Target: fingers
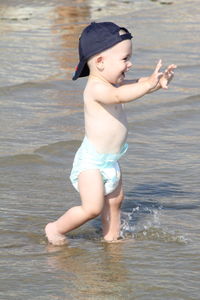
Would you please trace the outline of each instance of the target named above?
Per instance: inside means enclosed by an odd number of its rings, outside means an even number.
[[[178,67],[176,66],[178,65],[172,64],[167,67],[172,70]]]
[[[176,70],[177,66],[174,64],[172,64],[170,65],[166,68],[164,73],[167,74],[165,73],[170,73],[168,74],[173,73],[171,74],[175,73],[173,72],[175,68]]]
[[[154,75],[155,77],[156,75],[156,80],[158,81],[162,78],[163,74],[164,73],[160,71],[160,70],[162,66],[162,60],[160,59],[157,64],[153,73]]]
[[[156,65],[155,69],[153,73],[149,78],[150,78],[150,81],[153,86],[152,88],[158,87],[157,88],[157,89],[159,88],[168,89],[168,85],[172,79],[174,75],[174,70],[177,66],[174,64],[169,65],[165,70],[163,73],[161,70],[162,64],[162,60],[160,59]]]
[[[176,65],[172,64],[170,65],[166,68],[164,72],[164,76],[169,79],[173,77],[174,73],[174,69],[178,68],[177,67]]]
[[[161,88],[166,89],[168,89],[168,86],[170,82],[173,78],[174,74],[174,69],[175,69],[178,67],[174,64],[170,64],[165,70],[162,74],[162,76],[161,76],[159,81],[160,83]],[[161,65],[161,61],[160,59],[156,67],[156,70],[159,71],[159,66],[161,67],[162,63]]]
[[[162,66],[162,60],[160,59],[157,64],[155,70],[155,72],[159,73],[160,70]]]
[[[177,65],[173,64],[169,65],[165,70],[165,72],[170,72],[177,68]],[[160,59],[156,66],[156,69],[155,70],[159,71],[162,66],[162,60]]]

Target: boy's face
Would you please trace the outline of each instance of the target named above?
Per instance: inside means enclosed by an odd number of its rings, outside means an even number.
[[[104,56],[104,75],[106,80],[113,84],[120,84],[124,81],[125,77],[125,72],[126,72],[131,68],[132,64],[130,60],[132,53],[132,45],[131,40],[124,40],[111,48],[105,51]]]

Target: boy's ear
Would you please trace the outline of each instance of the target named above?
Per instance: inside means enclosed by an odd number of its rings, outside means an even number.
[[[101,71],[104,69],[104,60],[103,56],[97,56],[95,61],[97,69]]]

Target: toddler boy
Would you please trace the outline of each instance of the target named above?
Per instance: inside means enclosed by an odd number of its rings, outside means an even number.
[[[73,78],[75,80],[80,77],[89,76],[83,95],[84,103],[85,131],[85,137],[75,156],[70,178],[74,187],[79,191],[81,200],[81,205],[73,207],[57,220],[48,224],[45,229],[46,235],[49,242],[55,245],[62,245],[68,243],[65,234],[80,226],[89,220],[101,215],[102,219],[102,224],[103,236],[106,241],[117,241],[120,236],[120,208],[123,198],[122,178],[121,171],[118,161],[123,154],[127,151],[128,146],[126,142],[128,129],[126,115],[124,109],[124,104],[137,99],[148,93],[153,92],[161,88],[167,89],[169,83],[173,77],[173,72],[176,67],[174,64],[169,65],[163,73],[160,71],[161,67],[161,59],[157,64],[153,73],[148,77],[130,81],[125,80],[125,74],[131,68],[132,64],[130,60],[132,53],[131,33],[125,28],[117,25],[111,22],[103,22],[97,23],[93,22],[83,30],[82,34],[79,40],[79,52],[80,60]]]

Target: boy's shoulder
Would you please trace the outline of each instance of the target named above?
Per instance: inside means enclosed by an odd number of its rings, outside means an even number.
[[[109,95],[109,93],[113,87],[111,84],[98,80],[89,79],[84,90],[84,98],[86,99],[90,99],[96,101],[100,100],[101,98]]]
[[[88,80],[88,81],[84,90],[83,97],[84,95],[84,101],[85,105],[87,102],[88,104],[92,102],[94,103],[98,103],[99,101],[99,96],[102,92],[104,88],[103,84],[101,82],[97,82],[92,80]]]

